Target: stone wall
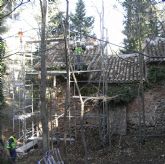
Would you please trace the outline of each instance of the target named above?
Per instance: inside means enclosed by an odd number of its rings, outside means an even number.
[[[116,134],[125,135],[126,133],[127,128],[126,113],[126,107],[124,106],[117,106],[109,108],[109,113],[110,125],[112,132],[112,134]]]
[[[146,92],[145,92],[144,96],[145,112],[145,120],[147,133],[156,134],[161,134],[165,133],[165,87],[163,86],[158,86],[160,87],[156,87]],[[139,98],[136,98],[133,102],[128,105],[127,110],[127,123],[133,127],[133,128],[137,128],[139,124],[139,111],[141,107],[141,103]]]

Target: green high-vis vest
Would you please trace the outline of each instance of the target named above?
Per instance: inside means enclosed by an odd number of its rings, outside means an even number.
[[[81,47],[77,47],[75,48],[75,52],[77,55],[81,55],[83,53],[83,49]]]
[[[14,138],[12,135],[9,139],[7,143],[6,148],[9,149],[15,149],[16,147],[16,142],[17,142],[15,138]],[[9,140],[13,139],[12,140],[14,141],[10,143],[10,141]]]

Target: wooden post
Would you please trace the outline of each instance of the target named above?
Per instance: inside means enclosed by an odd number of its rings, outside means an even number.
[[[145,124],[145,113],[144,98],[144,86],[143,82],[144,74],[144,58],[143,54],[140,53],[140,57],[139,55],[140,61],[140,79],[139,90],[139,94],[140,102],[141,106],[139,110],[139,138],[140,144],[144,142],[145,136],[146,125]]]
[[[141,53],[139,53],[140,75],[139,93],[140,98],[141,106],[139,110],[139,138],[140,144],[144,141],[145,135],[145,117],[144,100],[144,86],[143,82],[144,76],[144,56],[141,52],[142,50],[142,46],[141,42],[142,42],[140,35],[141,37],[141,26],[138,26],[138,28],[137,34],[139,35],[139,40],[138,38],[139,46],[139,52]],[[138,25],[141,23],[141,7],[137,4],[138,5],[138,9],[137,20]],[[143,133],[142,130],[142,123],[143,125]]]

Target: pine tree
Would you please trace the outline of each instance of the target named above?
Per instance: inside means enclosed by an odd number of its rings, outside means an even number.
[[[48,31],[50,34],[49,35],[57,36],[64,35],[64,25],[65,21],[64,23],[65,19],[64,12],[58,12],[56,15],[51,17],[48,25],[49,30]]]
[[[83,0],[78,0],[78,2],[76,4],[75,14],[71,14],[70,18],[71,22],[70,26],[71,30],[71,34],[75,36],[76,36],[76,38],[81,40],[84,36],[91,34],[91,32],[93,28],[94,21],[94,17],[90,16],[86,16],[86,11],[85,4]]]
[[[153,37],[158,35],[158,30],[156,12],[152,6],[150,0],[142,0],[134,1],[130,0],[126,0],[123,2],[123,6],[126,12],[124,24],[125,28],[123,32],[124,33],[126,37],[124,40],[125,49],[124,53],[130,53],[140,51],[143,43],[146,38]]]

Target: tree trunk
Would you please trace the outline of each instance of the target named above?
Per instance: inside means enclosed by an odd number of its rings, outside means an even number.
[[[83,144],[84,148],[85,156],[85,162],[84,160],[85,164],[88,164],[88,151],[86,142],[85,137],[84,129],[83,125],[84,119],[84,107],[85,101],[83,101],[81,94],[80,89],[78,85],[76,77],[74,73],[72,65],[70,66],[71,68],[71,70],[74,81],[77,89],[80,100],[81,106],[81,116],[80,120],[81,134]]]
[[[2,109],[0,104],[0,140],[2,140],[2,129],[3,131],[2,126],[2,117],[3,119],[2,114]]]
[[[49,147],[48,138],[48,111],[46,107],[46,60],[45,62],[46,56],[46,34],[45,30],[46,28],[46,24],[47,6],[47,0],[40,0],[41,13],[42,17],[41,30],[41,47],[40,51],[41,59],[41,81],[40,90],[41,108],[41,119],[43,134],[43,151],[45,152],[47,151]]]
[[[4,100],[3,91],[3,86],[2,82],[3,76],[2,70],[1,69],[0,76],[0,139],[2,139],[2,125],[3,111],[3,98]],[[3,52],[4,48],[4,44],[3,44],[1,36],[0,37],[0,63],[1,65],[3,61],[2,60]]]
[[[69,17],[68,13],[69,15],[69,2],[70,1],[66,0],[67,5],[66,8],[66,17],[64,26],[64,30],[65,34],[64,32],[65,46],[65,54],[66,64],[67,80],[67,84],[66,95],[65,104],[64,119],[64,136],[65,150],[64,150],[66,159],[67,161],[67,152],[66,145],[67,131],[68,127],[67,129],[67,114],[68,110],[70,113],[70,64],[69,49],[69,42],[68,38],[69,34],[69,23],[68,21]]]

